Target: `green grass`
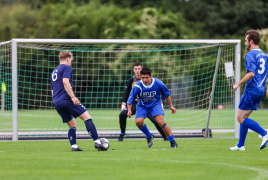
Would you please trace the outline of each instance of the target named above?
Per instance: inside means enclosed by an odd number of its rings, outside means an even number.
[[[58,114],[55,109],[51,110],[24,110],[18,112],[18,125],[19,131],[45,131],[66,130],[66,125],[62,123],[62,119]],[[206,126],[207,118],[207,110],[196,110],[178,109],[176,114],[172,114],[170,110],[166,108],[165,113],[166,113],[165,118],[166,122],[174,129],[200,129],[200,130]],[[91,115],[96,126],[100,130],[119,130],[119,118],[120,110],[102,110],[88,109],[89,114]],[[229,129],[234,129],[234,110],[213,110],[211,114],[211,123],[210,121],[211,128],[218,127]],[[11,112],[7,113],[2,114],[3,121],[10,122],[10,124],[4,124],[6,129],[12,129],[11,124],[12,120]],[[132,117],[127,119],[127,126],[128,130],[138,130],[134,122],[135,116],[134,114]],[[78,117],[78,129],[84,130],[84,124]],[[148,120],[144,121],[148,124],[149,129],[155,129],[154,125]],[[3,125],[1,129],[4,129]],[[0,121],[1,124],[1,118]]]
[[[7,142],[0,142],[0,159],[1,163],[0,174],[0,180],[37,180],[42,179],[59,180],[80,179],[78,180],[99,179],[120,180],[151,179],[155,180],[182,179],[197,180],[204,179],[208,180],[239,179],[247,180],[254,179],[268,179],[268,148],[263,150],[259,150],[259,146],[261,142],[256,133],[249,133],[246,142],[246,152],[237,152],[229,151],[229,147],[237,143],[237,139],[177,139],[178,145],[178,149],[169,149],[169,142],[165,142],[159,139],[155,139],[152,147],[148,148],[145,139],[134,140],[128,139],[122,142],[114,140],[110,140],[110,149],[106,152],[100,152],[94,149],[92,140],[78,140],[78,145],[86,151],[82,152],[71,152],[68,140],[58,141],[29,141]]]
[[[66,132],[68,128],[67,128],[66,124],[62,123],[61,117],[57,114],[56,110],[24,110],[18,112],[18,123],[19,132],[28,131],[37,132],[44,131],[62,131]],[[165,112],[165,119],[172,129],[172,130],[181,129],[196,129],[200,130],[206,126],[207,118],[207,112],[203,110],[178,109],[176,114],[171,114],[170,110],[166,109]],[[115,130],[118,132],[120,131],[119,124],[119,118],[120,110],[102,110],[88,109],[88,111],[92,117],[96,127],[98,131]],[[219,129],[234,129],[234,123],[235,119],[234,110],[228,109],[222,110],[212,110],[211,114],[210,127],[212,130]],[[12,119],[11,112],[0,112],[0,132],[12,132]],[[268,130],[268,123],[267,119],[268,115],[268,110],[257,110],[259,111],[254,111],[250,117],[259,123],[263,127]],[[136,116],[132,116],[132,118],[127,118],[127,134],[134,130],[138,130],[134,120]],[[228,133],[224,132],[216,133],[214,130],[213,137],[234,137],[234,133]],[[78,123],[77,128],[78,131],[86,131],[83,121],[77,118]],[[155,126],[149,121],[151,120],[146,119],[145,122],[150,130],[156,130]]]

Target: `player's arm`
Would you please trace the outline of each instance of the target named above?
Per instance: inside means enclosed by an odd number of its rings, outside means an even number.
[[[65,89],[67,93],[71,98],[75,106],[76,105],[80,105],[80,101],[76,98],[72,90],[72,88],[68,78],[63,78],[63,84]]]
[[[51,90],[51,94],[53,97],[53,90]]]
[[[254,58],[250,52],[248,53],[247,53],[245,57],[245,61],[246,71],[248,72],[238,83],[233,86],[233,89],[236,91],[239,86],[244,83],[245,83],[251,79],[255,76],[255,73],[254,72],[256,71],[257,67],[255,56]]]
[[[133,102],[137,96],[141,91],[141,88],[137,85],[135,85],[132,89],[129,96],[127,103],[127,107],[128,111],[127,115],[130,119],[132,112],[131,110]]]
[[[125,89],[122,101],[121,109],[122,111],[126,109],[126,103],[129,97],[131,90],[132,89],[133,77],[132,77],[128,80],[127,85]]]
[[[233,89],[236,91],[239,86],[244,83],[248,81],[254,77],[256,75],[251,71],[250,71],[242,78],[244,79],[241,79],[238,83],[233,86]]]
[[[176,109],[173,105],[171,100],[170,93],[168,89],[162,81],[160,83],[160,90],[163,98],[166,98],[167,102],[168,102],[169,106],[172,111],[173,114],[176,113]]]
[[[166,99],[170,107],[170,109],[171,109],[173,114],[176,113],[176,109],[173,105],[171,99],[171,98],[169,95]]]

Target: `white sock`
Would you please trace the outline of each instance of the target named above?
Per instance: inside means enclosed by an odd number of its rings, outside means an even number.
[[[78,146],[79,145],[75,144],[70,147],[74,148],[78,148]]]
[[[100,140],[98,139],[94,141],[96,142],[94,143],[101,144]]]

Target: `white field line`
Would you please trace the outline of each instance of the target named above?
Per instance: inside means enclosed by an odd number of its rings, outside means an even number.
[[[161,159],[156,160],[146,159],[134,158],[99,158],[81,158],[79,159],[88,160],[97,160],[99,161],[101,159],[102,161],[104,160],[108,161],[106,160],[120,161],[128,161],[132,159],[139,160],[154,162],[167,162],[171,163],[188,164],[202,164],[211,165],[222,166],[226,166],[241,169],[249,170],[254,171],[258,173],[258,175],[254,178],[251,180],[263,180],[267,179],[268,175],[268,170],[261,168],[252,167],[248,166],[234,164],[226,163],[207,162],[186,161],[168,160],[159,160]],[[58,159],[65,159],[72,160],[76,160],[76,158],[57,158]],[[22,157],[25,158],[30,158],[28,159],[38,158],[42,159],[44,158],[38,157]],[[155,151],[162,150],[168,150],[166,149],[155,149]],[[57,159],[55,157],[47,157],[48,160],[50,158]],[[147,150],[135,150],[138,151],[149,151]],[[134,150],[123,150],[126,151],[136,151]]]

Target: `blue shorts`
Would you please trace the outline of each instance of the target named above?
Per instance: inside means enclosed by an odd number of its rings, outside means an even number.
[[[162,104],[158,104],[152,108],[149,109],[144,106],[140,105],[137,105],[136,108],[136,114],[135,118],[144,117],[148,117],[148,114],[150,114],[154,117],[158,115],[165,115],[164,111],[162,107]]]
[[[258,105],[262,99],[263,97],[263,95],[259,96],[254,94],[252,94],[246,91],[244,91],[243,95],[241,97],[240,101],[239,106],[238,108],[242,110],[257,110]]]
[[[54,105],[58,113],[62,118],[63,119],[63,123],[65,123],[73,119],[74,118],[76,118],[81,115],[85,112],[87,111],[85,107],[81,104],[82,105],[75,106],[72,100],[62,100],[54,104]]]

